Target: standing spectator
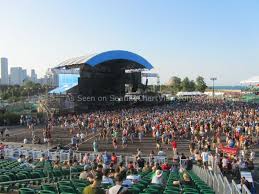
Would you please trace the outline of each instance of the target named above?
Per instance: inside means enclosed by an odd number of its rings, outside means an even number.
[[[94,152],[98,152],[98,146],[96,138],[93,143],[93,148]]]
[[[111,160],[114,166],[118,165],[117,164],[117,157],[115,153],[112,153]]]
[[[105,151],[104,155],[103,156],[104,169],[105,169],[109,168],[111,161],[111,156]]]
[[[173,154],[176,155],[177,151],[177,144],[175,140],[173,140],[172,143]]]
[[[203,163],[203,164],[205,167],[206,169],[208,166],[209,154],[207,150],[205,149],[201,154],[202,159]]]
[[[4,134],[5,132],[5,137],[10,137],[10,133],[8,129],[9,128],[6,128]]]
[[[77,141],[76,135],[75,137],[74,135],[71,139],[71,145],[74,147],[76,147]]]
[[[4,136],[4,128],[1,128],[0,133],[1,134],[1,138],[5,137]]]

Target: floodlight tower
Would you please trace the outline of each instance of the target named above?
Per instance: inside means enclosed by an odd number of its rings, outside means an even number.
[[[215,95],[214,90],[214,82],[218,79],[215,77],[211,77],[210,80],[212,80],[213,84],[213,88],[212,86],[213,91],[212,96],[213,94],[213,101],[214,99],[214,93]]]

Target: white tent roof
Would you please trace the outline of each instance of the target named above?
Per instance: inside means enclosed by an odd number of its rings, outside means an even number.
[[[259,76],[254,76],[246,80],[241,81],[240,83],[243,84],[253,84],[251,85],[255,84],[259,84]]]
[[[196,91],[192,91],[194,92],[179,92],[175,95],[180,96],[197,96],[204,95],[204,93]]]

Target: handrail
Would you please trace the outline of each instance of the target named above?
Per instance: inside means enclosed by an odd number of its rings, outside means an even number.
[[[232,180],[232,186],[233,194],[242,194],[234,180]]]
[[[246,185],[242,185],[242,189],[240,190],[242,190],[242,194],[251,194],[250,190],[248,189]]]
[[[233,179],[231,183],[230,183],[226,177],[222,175],[221,171],[214,172],[210,172],[209,170],[194,165],[193,167],[193,171],[205,182],[212,187],[217,194],[223,194],[221,193],[232,194],[251,194],[251,193],[248,188],[244,185],[241,186],[241,192],[239,189],[237,185]],[[212,180],[212,184],[211,182]]]

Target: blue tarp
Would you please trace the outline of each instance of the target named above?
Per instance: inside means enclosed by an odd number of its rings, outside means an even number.
[[[60,87],[58,87],[50,91],[49,94],[66,94],[67,91],[72,88],[78,85],[76,84],[78,83],[75,83],[71,84],[67,84]]]

